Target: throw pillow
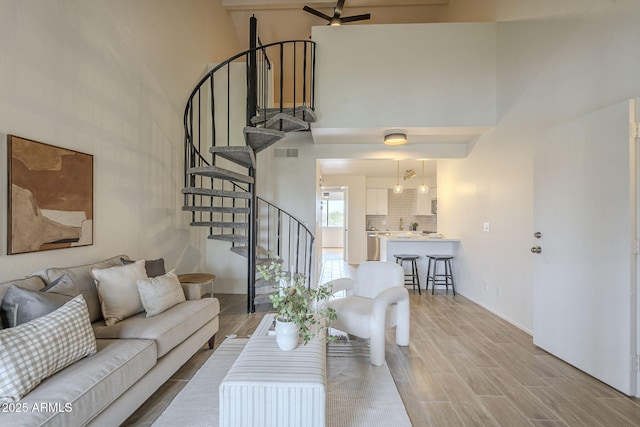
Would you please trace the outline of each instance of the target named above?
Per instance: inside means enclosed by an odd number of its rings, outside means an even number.
[[[66,273],[56,279],[44,288],[39,291],[44,292],[50,292],[58,294],[65,295],[72,297],[79,295],[79,290],[75,284]]]
[[[76,361],[97,351],[95,337],[90,323],[88,310],[83,296],[79,295],[47,315],[13,328],[0,330],[0,367],[0,403],[11,403],[19,400],[43,380]]]
[[[148,277],[151,278],[159,276],[166,274],[165,264],[163,257],[155,260],[145,260],[145,269]],[[134,263],[135,261],[123,258],[120,259],[123,265]]]
[[[45,275],[48,281],[53,281],[62,275],[67,274],[69,278],[77,287],[79,292],[83,294],[89,310],[91,321],[95,322],[103,319],[101,309],[100,301],[98,296],[94,277],[90,274],[92,269],[102,269],[111,267],[121,265],[120,258],[129,258],[125,255],[118,255],[102,261],[77,266],[61,268],[46,268]]]
[[[2,301],[0,308],[3,324],[6,327],[11,328],[48,314],[60,307],[80,293],[72,282],[61,282],[62,277],[39,291],[35,291],[21,288],[15,285],[11,285],[7,290]]]
[[[151,317],[161,313],[177,304],[186,300],[182,287],[177,277],[172,270],[167,274],[153,278],[138,280],[137,285],[143,306],[146,312],[146,317]]]
[[[137,287],[137,280],[148,278],[144,268],[144,259],[131,264],[103,269],[93,269],[91,272],[95,279],[102,312],[106,325],[110,326],[126,318],[134,315],[144,310]]]

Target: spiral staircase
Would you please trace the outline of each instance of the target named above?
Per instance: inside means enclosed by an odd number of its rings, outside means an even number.
[[[303,274],[310,285],[314,236],[304,223],[256,194],[257,154],[283,139],[290,132],[308,131],[310,123],[315,121],[313,92],[315,57],[315,44],[310,41],[287,41],[262,45],[257,38],[257,21],[251,17],[250,49],[234,56],[211,69],[198,83],[192,92],[185,108],[184,121],[185,136],[183,210],[191,213],[191,226],[209,228],[208,238],[231,242],[231,251],[247,258],[247,312],[254,312],[258,305],[267,303],[272,284],[264,282],[257,277],[256,266],[261,263],[267,263],[276,255],[295,273]]]

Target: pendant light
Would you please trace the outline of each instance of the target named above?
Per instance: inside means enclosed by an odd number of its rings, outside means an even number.
[[[397,162],[397,183],[393,188],[393,190],[394,194],[399,194],[403,193],[403,187],[399,182],[399,159]]]
[[[425,184],[425,162],[423,159],[422,164],[422,184],[418,187],[418,191],[423,194],[425,194],[429,191],[429,187]]]

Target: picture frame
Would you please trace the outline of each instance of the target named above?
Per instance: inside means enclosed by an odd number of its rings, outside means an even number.
[[[93,245],[93,156],[88,154],[43,143],[12,135],[7,135],[8,164],[7,251],[9,255],[89,245]]]

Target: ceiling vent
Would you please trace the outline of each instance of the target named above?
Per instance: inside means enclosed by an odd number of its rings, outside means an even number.
[[[277,158],[297,158],[298,156],[298,148],[275,148],[274,151],[274,157]]]

